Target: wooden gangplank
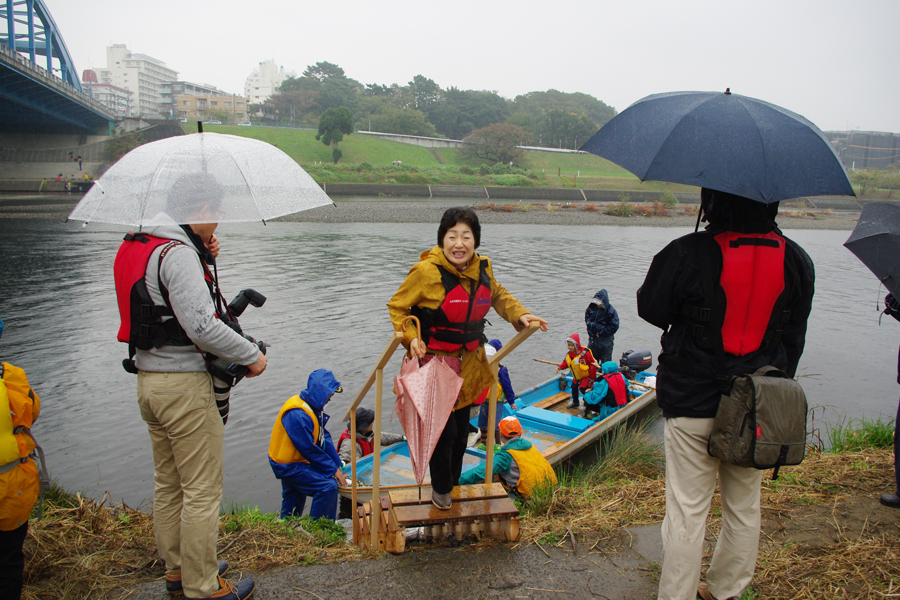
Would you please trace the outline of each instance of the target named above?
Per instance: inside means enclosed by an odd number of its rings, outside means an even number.
[[[423,486],[420,500],[419,489],[392,490],[387,497],[381,497],[376,517],[380,523],[378,530],[378,549],[393,553],[405,552],[406,532],[408,528],[423,527],[425,535],[441,541],[449,534],[460,540],[472,536],[478,539],[490,538],[514,542],[519,536],[518,510],[500,483],[456,486],[451,493],[453,500],[450,510],[440,510],[431,503],[431,487]],[[360,539],[364,547],[371,548],[369,540],[372,529],[372,516],[371,503],[366,503],[358,508],[358,516],[363,534]]]

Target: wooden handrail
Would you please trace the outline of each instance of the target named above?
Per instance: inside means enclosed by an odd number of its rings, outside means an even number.
[[[358,544],[359,527],[357,509],[357,463],[355,434],[356,430],[356,410],[374,383],[376,387],[375,418],[373,425],[373,433],[374,439],[372,484],[370,520],[371,528],[371,550],[378,550],[377,542],[381,516],[379,496],[381,420],[383,377],[383,369],[390,360],[403,338],[403,333],[395,332],[344,416],[343,420],[350,419],[351,443],[351,499],[353,526],[353,542]]]
[[[494,433],[497,421],[496,417],[498,393],[497,386],[499,367],[499,362],[522,343],[541,326],[538,321],[533,321],[518,333],[489,359],[493,381],[490,387],[488,418],[488,434],[486,446],[485,475],[485,484],[490,484],[492,480],[493,457],[494,451]]]

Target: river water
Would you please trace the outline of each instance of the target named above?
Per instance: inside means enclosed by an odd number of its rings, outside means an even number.
[[[340,419],[393,333],[384,306],[420,253],[435,243],[437,224],[327,224],[277,223],[221,225],[220,282],[227,298],[250,286],[269,297],[263,308],[249,308],[240,321],[247,332],[271,344],[268,369],[262,377],[241,382],[233,391],[231,413],[225,432],[225,504],[252,504],[270,512],[280,505],[280,487],[267,462],[268,442],[274,418],[285,399],[303,389],[310,370],[331,368],[346,389],[326,409],[334,417],[328,428],[335,440],[345,426]],[[99,498],[107,490],[115,500],[138,506],[151,500],[153,468],[148,436],[137,407],[135,378],[120,367],[127,347],[115,341],[118,319],[111,267],[124,229],[96,224],[86,226],[30,219],[0,221],[0,312],[6,327],[0,344],[1,359],[23,367],[42,400],[42,414],[34,431],[47,453],[52,476],[66,488]],[[493,259],[497,279],[533,313],[550,321],[549,333],[536,333],[505,360],[517,391],[554,376],[554,368],[532,360],[562,360],[566,337],[574,331],[584,336],[583,312],[590,298],[601,287],[607,288],[622,324],[616,339],[614,359],[630,348],[648,348],[658,356],[660,331],[637,318],[634,295],[654,254],[672,239],[688,232],[686,228],[484,225],[480,251]],[[878,281],[843,245],[848,231],[803,230],[786,232],[809,252],[817,267],[817,291],[799,374],[812,406],[818,404],[816,426],[852,418],[893,418],[897,404],[896,367],[900,325],[889,317],[878,325]],[[399,352],[386,370],[384,428],[399,432],[398,420],[392,413],[391,378],[399,367]],[[515,334],[512,327],[492,312],[488,336],[507,341]],[[373,406],[374,390],[364,403]]]

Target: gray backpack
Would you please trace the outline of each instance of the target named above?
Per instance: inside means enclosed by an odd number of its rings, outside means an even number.
[[[783,465],[798,465],[804,459],[806,444],[807,401],[801,385],[773,366],[764,366],[751,375],[733,378],[730,394],[721,397],[708,447],[709,454],[726,462],[738,466],[765,469],[774,468],[773,479],[777,478],[779,468]]]

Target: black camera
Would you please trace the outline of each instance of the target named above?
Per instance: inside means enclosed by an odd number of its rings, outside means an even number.
[[[213,385],[217,407],[223,423],[227,423],[229,408],[231,388],[239,382],[250,371],[247,366],[228,361],[207,352],[205,356],[207,368],[213,379]],[[249,305],[260,307],[265,303],[266,297],[252,289],[243,289],[228,305],[227,314],[219,315],[222,321],[243,337],[256,345],[262,353],[266,355],[267,344],[261,340],[257,340],[243,332],[237,319]]]

